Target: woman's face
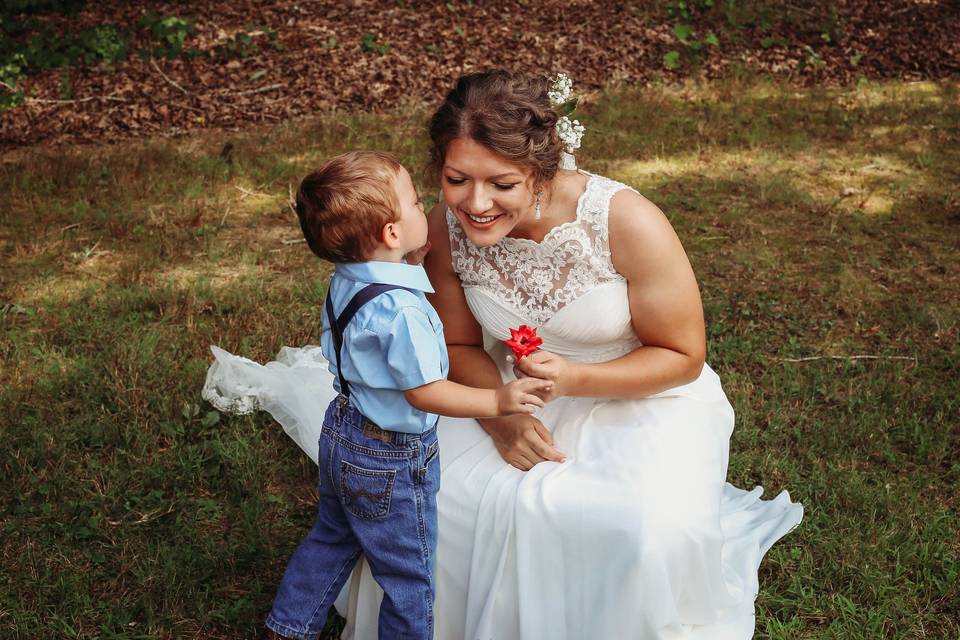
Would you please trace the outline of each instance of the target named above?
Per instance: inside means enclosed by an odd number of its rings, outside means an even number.
[[[531,189],[530,171],[505,159],[470,138],[456,138],[448,144],[441,179],[444,200],[460,222],[468,238],[476,245],[481,247],[493,245],[507,235],[521,222],[531,218],[535,197]]]

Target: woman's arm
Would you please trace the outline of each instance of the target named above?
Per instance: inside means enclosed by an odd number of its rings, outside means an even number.
[[[482,329],[470,311],[459,279],[453,269],[446,217],[446,204],[441,200],[430,212],[428,220],[428,240],[431,244],[431,249],[424,259],[424,265],[435,292],[427,296],[443,322],[450,363],[449,379],[468,386],[495,390],[502,385],[500,373],[494,362],[483,348]],[[510,417],[479,420],[481,425],[493,439],[501,455],[506,461],[520,469],[527,470],[537,463],[546,460],[562,461],[565,456],[552,447],[552,438],[548,430],[533,416],[516,415]]]
[[[445,204],[441,201],[431,211],[428,218],[428,242],[432,248],[425,257],[423,263],[435,293],[426,295],[444,324],[444,335],[450,358],[450,379],[467,385],[484,388],[495,388],[502,384],[497,367],[483,348],[482,329],[470,311],[459,279],[453,269],[451,251],[445,212]]]
[[[703,314],[698,287],[691,267],[679,239],[663,213],[652,203],[634,192],[623,189],[612,198],[609,214],[609,234],[613,265],[628,281],[628,296],[633,328],[643,346],[615,360],[593,364],[571,362],[549,353],[536,353],[521,360],[517,367],[525,374],[554,380],[556,384],[553,396],[567,395],[624,399],[645,397],[695,380],[702,370],[706,349]]]

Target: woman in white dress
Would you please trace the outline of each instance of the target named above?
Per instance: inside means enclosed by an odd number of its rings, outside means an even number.
[[[560,166],[563,150],[547,82],[492,71],[462,77],[432,118],[433,165],[441,181],[443,198],[430,215],[431,250],[424,261],[436,293],[431,300],[444,323],[453,381],[492,388],[520,373],[554,380],[551,401],[534,415],[482,421],[441,418],[438,428],[442,463],[437,560],[436,639],[441,640],[576,640],[593,638],[746,640],[753,635],[758,563],[772,544],[800,522],[803,509],[784,492],[771,501],[760,500],[761,488],[746,492],[724,482],[734,416],[716,374],[706,365],[703,317],[697,284],[678,237],[657,207],[622,183]],[[319,350],[289,350],[267,368],[215,349],[218,361],[211,370],[204,396],[220,404],[249,402],[269,410],[314,459],[321,410],[333,392]],[[380,590],[361,562],[337,606],[348,619],[343,638],[375,639]],[[543,349],[514,363],[504,342],[520,324],[537,327]]]

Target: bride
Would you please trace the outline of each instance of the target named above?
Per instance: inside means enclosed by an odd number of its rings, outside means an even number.
[[[534,415],[482,420],[441,418],[438,426],[442,466],[436,570],[436,637],[440,640],[633,638],[647,640],[745,640],[753,636],[758,564],[770,546],[800,522],[803,510],[785,491],[771,501],[760,500],[761,487],[747,492],[725,483],[733,413],[715,373],[705,363],[705,333],[698,286],[678,238],[659,208],[622,183],[574,169],[566,152],[577,146],[582,128],[556,112],[570,97],[566,77],[556,84],[495,71],[462,76],[431,119],[432,165],[442,184],[442,200],[430,214],[430,250],[424,262],[436,292],[431,301],[443,320],[450,358],[450,379],[473,386],[494,387],[519,374],[554,380],[550,402]],[[263,366],[214,348],[215,358],[203,394],[220,408],[236,412],[258,407],[270,412],[314,460],[323,409],[335,392],[318,348],[284,349],[276,362]],[[348,621],[343,638],[375,639],[380,592],[366,565],[360,562],[337,605]],[[537,327],[543,349],[514,362],[503,342],[521,324]]]

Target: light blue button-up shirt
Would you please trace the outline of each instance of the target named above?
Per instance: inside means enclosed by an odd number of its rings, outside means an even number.
[[[407,402],[403,391],[447,378],[449,363],[440,318],[425,297],[424,292],[434,292],[422,265],[372,261],[359,263],[338,263],[329,287],[335,314],[340,315],[356,293],[371,283],[394,284],[411,290],[395,289],[378,295],[361,307],[344,331],[340,360],[344,376],[350,389],[350,402],[364,415],[383,429],[407,433],[421,433],[435,426],[438,416],[415,408]],[[330,318],[323,312],[322,351],[334,376],[334,387],[341,392]]]

